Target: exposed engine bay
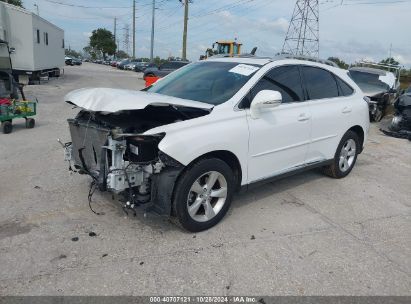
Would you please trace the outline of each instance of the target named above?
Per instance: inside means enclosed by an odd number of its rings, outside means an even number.
[[[72,142],[64,144],[65,152],[65,159],[70,162],[71,169],[81,174],[89,174],[93,179],[92,183],[102,191],[109,191],[124,196],[125,208],[132,209],[142,204],[146,204],[156,211],[161,214],[169,213],[170,203],[165,201],[170,199],[174,182],[184,166],[158,149],[158,145],[166,133],[161,133],[153,135],[144,135],[144,131],[163,125],[175,123],[209,114],[210,110],[169,105],[154,106],[148,105],[145,109],[120,111],[112,113],[81,110],[74,119],[68,119]]]

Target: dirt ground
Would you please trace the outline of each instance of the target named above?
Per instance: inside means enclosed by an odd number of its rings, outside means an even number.
[[[377,124],[372,126],[369,140],[352,173],[346,179],[336,180],[324,176],[316,171],[307,172],[269,184],[237,197],[225,219],[217,226],[205,232],[193,234],[181,230],[165,219],[155,215],[138,213],[136,217],[126,216],[118,203],[107,194],[95,193],[92,207],[105,215],[96,215],[90,211],[87,201],[89,178],[68,172],[68,165],[63,160],[63,150],[55,139],[70,140],[66,119],[74,116],[77,111],[63,101],[63,95],[74,89],[84,87],[108,87],[138,89],[144,87],[140,74],[118,70],[105,66],[86,63],[79,67],[66,67],[64,76],[44,84],[26,87],[28,97],[36,96],[39,101],[35,129],[24,129],[24,120],[16,121],[13,133],[0,137],[0,295],[269,295],[411,295],[411,141],[386,137],[379,132]]]

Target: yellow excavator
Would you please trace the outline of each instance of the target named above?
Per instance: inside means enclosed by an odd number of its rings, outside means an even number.
[[[200,55],[200,60],[204,60],[212,56],[229,57],[237,56],[241,54],[242,43],[240,43],[235,40],[236,41],[218,41],[214,43],[213,42],[212,48],[208,48],[205,53],[205,55]],[[254,55],[257,48],[254,48],[252,52],[251,51],[251,55]]]

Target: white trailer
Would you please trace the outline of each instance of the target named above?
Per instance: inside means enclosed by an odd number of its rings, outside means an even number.
[[[39,80],[41,76],[53,76],[58,77],[60,74],[60,68],[64,66],[65,49],[64,42],[64,31],[58,27],[37,15],[27,10],[4,2],[0,2],[0,39],[8,42],[11,52],[11,59],[13,67],[13,74],[18,81],[23,82]]]

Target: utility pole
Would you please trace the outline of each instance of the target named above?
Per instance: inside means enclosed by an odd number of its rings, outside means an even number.
[[[39,8],[38,3],[37,5],[35,2],[34,7],[36,7],[37,14],[39,17]],[[6,3],[8,3],[7,0]]]
[[[187,60],[187,28],[188,20],[189,4],[189,0],[184,0],[184,23],[183,38],[182,60]]]
[[[153,0],[152,3],[152,22],[151,37],[151,41],[150,58],[150,62],[153,62],[154,52],[154,36],[155,18],[155,0]]]
[[[114,18],[114,42],[116,45],[115,51],[114,54],[114,58],[116,58],[117,49],[116,34],[116,26],[117,20],[115,16]]]
[[[135,0],[133,0],[133,24],[132,22],[133,26],[133,58],[135,58],[135,17],[136,19],[135,12],[135,4],[136,4]]]
[[[294,55],[305,56],[319,57],[319,0],[297,0],[287,33],[283,46],[282,52]]]

